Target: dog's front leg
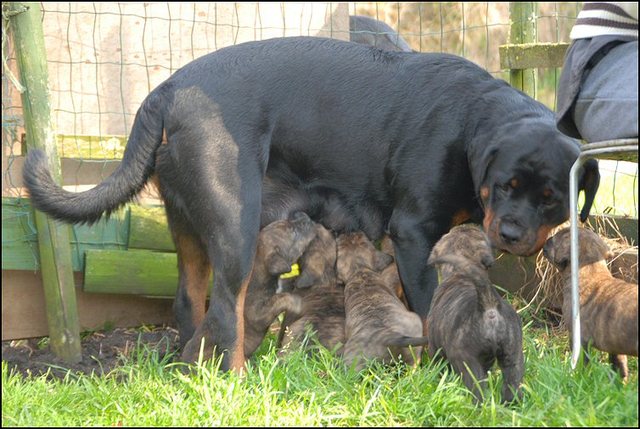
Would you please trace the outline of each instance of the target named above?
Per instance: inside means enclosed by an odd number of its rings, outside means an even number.
[[[269,327],[279,314],[286,311],[287,317],[294,316],[298,316],[302,310],[302,300],[299,296],[288,293],[280,293],[271,297],[262,309],[252,308],[254,309],[247,308],[246,311],[261,311],[261,314],[248,314],[245,320],[250,321],[251,326],[246,326],[247,331],[245,341],[245,355],[248,359],[261,344]],[[280,337],[278,341],[282,341]]]
[[[411,310],[417,313],[424,321],[429,311],[434,292],[438,284],[437,273],[434,267],[429,266],[426,262],[433,247],[441,235],[436,232],[430,232],[421,219],[405,212],[395,210],[390,222],[390,234],[394,243],[395,257],[404,291]]]

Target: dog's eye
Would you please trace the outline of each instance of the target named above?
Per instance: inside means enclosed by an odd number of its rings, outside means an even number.
[[[555,201],[553,191],[547,188],[543,192],[542,203],[546,205],[551,205],[555,203]]]

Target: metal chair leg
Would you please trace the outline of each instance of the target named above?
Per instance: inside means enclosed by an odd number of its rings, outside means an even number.
[[[579,265],[578,212],[577,206],[578,194],[578,174],[586,159],[591,158],[620,159],[619,154],[634,154],[637,163],[638,139],[622,139],[590,143],[583,145],[581,152],[570,171],[570,212],[571,266],[572,334],[572,345],[571,368],[575,370],[581,350],[581,333],[579,299]]]

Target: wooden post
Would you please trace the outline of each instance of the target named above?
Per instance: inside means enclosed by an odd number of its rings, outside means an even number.
[[[510,19],[511,23],[509,39],[509,44],[513,45],[516,44],[535,43],[537,38],[536,31],[535,14],[535,3],[531,2],[510,2]],[[523,69],[513,70],[510,71],[510,82],[512,86],[523,91],[535,99],[536,83],[536,76],[535,69]]]
[[[57,154],[50,112],[47,63],[42,24],[42,15],[40,3],[29,3],[11,2],[8,9],[3,4],[3,14],[11,16],[10,21],[21,83],[25,88],[21,95],[23,106],[23,114],[28,147],[44,149],[47,153],[53,177],[60,183],[60,166]],[[41,274],[43,283],[51,348],[54,353],[68,363],[75,363],[82,359],[75,289],[72,266],[69,226],[53,220],[39,211],[34,212],[38,236]]]

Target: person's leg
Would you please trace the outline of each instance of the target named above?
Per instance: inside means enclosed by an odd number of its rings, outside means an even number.
[[[614,48],[592,69],[583,78],[583,84],[575,104],[573,115],[576,127],[585,141],[592,142],[622,138],[632,138],[638,136],[638,41],[619,44]]]

